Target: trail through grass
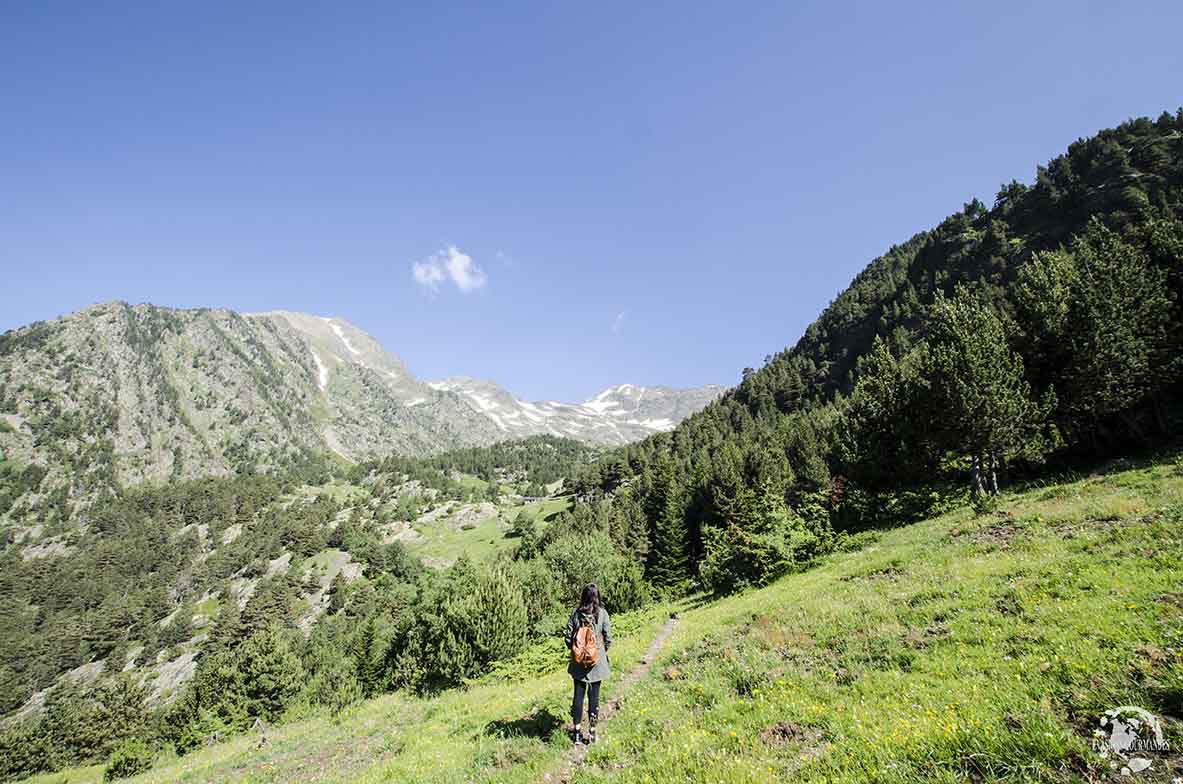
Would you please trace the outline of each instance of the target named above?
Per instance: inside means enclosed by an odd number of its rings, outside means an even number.
[[[648,675],[654,661],[667,642],[678,622],[677,614],[673,614],[661,629],[636,667],[623,676],[614,696],[600,708],[598,733],[601,739],[607,729],[607,725],[634,684]],[[569,782],[578,768],[582,765],[591,747],[583,744],[575,745],[564,757],[561,764],[555,772],[543,776],[543,781]]]

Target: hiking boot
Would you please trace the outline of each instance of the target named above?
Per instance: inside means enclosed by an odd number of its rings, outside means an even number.
[[[596,731],[596,727],[594,725],[589,728],[589,730],[586,741],[587,744],[590,745],[595,743],[597,739]]]
[[[577,728],[572,729],[570,734],[573,745],[578,745],[583,741],[582,732]]]

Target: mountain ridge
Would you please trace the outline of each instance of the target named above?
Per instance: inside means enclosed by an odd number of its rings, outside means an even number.
[[[664,395],[665,403],[632,424],[571,403],[526,404],[492,382],[478,382],[486,394],[499,397],[502,409],[481,408],[469,384],[422,381],[373,337],[344,318],[277,310],[251,314],[216,308],[179,309],[114,300],[0,334],[0,453],[13,464],[43,472],[32,495],[65,518],[73,502],[103,490],[143,482],[312,467],[329,452],[350,463],[393,455],[415,456],[540,434],[561,435],[600,445],[617,445],[649,435],[716,397],[722,388],[673,391]],[[500,414],[519,412],[515,423]]]

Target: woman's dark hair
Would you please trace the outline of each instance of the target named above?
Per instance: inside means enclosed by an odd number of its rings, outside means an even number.
[[[580,603],[579,612],[589,616],[594,624],[598,618],[600,607],[600,596],[598,588],[595,583],[590,583],[583,588]]]

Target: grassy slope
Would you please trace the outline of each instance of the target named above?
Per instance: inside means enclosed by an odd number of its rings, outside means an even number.
[[[891,531],[860,552],[833,555],[817,567],[759,591],[688,610],[652,674],[625,702],[576,780],[653,781],[863,781],[1070,779],[1084,776],[1100,762],[1087,751],[1087,735],[1101,710],[1132,703],[1178,717],[1183,711],[1183,592],[1183,479],[1183,463],[1177,460],[1008,495],[998,514],[976,518],[967,510]],[[565,744],[560,731],[570,682],[562,671],[520,683],[492,681],[428,700],[389,695],[356,707],[336,720],[317,716],[273,730],[262,749],[256,733],[160,765],[138,781],[533,781],[556,763]],[[636,661],[662,621],[657,609],[623,626],[614,666],[621,671]],[[70,771],[65,781],[98,781],[101,769]],[[64,781],[60,773],[39,781]]]
[[[539,533],[547,527],[547,518],[570,507],[569,498],[553,498],[538,502],[502,507],[496,515],[477,522],[474,528],[466,529],[453,527],[446,517],[427,523],[413,523],[414,529],[424,536],[424,541],[409,543],[408,548],[415,554],[431,559],[435,562],[453,563],[462,553],[475,560],[480,560],[501,550],[517,546],[518,539],[506,536],[507,529],[520,512],[524,511],[537,520]]]
[[[609,741],[595,750],[578,781],[752,781],[792,776],[794,781],[883,781],[1077,778],[1099,762],[1087,752],[1087,737],[1102,711],[1131,703],[1183,718],[1183,596],[1179,592],[1183,573],[1183,466],[1178,461],[1030,491],[1006,498],[998,514],[976,519],[967,510],[887,533],[873,548],[834,557],[819,568],[764,589],[690,613],[659,663],[673,679],[653,678],[616,718]]]
[[[563,734],[570,701],[570,683],[561,656],[545,676],[520,679],[493,678],[428,699],[391,693],[350,708],[335,718],[321,713],[261,733],[255,731],[183,757],[158,760],[155,768],[129,782],[357,782],[361,784],[386,781],[439,783],[463,781],[512,783],[535,781],[558,761],[569,744]],[[615,620],[619,630],[611,661],[617,673],[635,666],[669,613],[665,606],[656,606]],[[27,781],[52,784],[102,781],[102,765],[34,777]],[[615,683],[606,683],[601,700],[612,698]],[[538,651],[525,656],[536,660]]]
[[[538,521],[539,531],[544,530],[550,517],[570,507],[570,498],[559,497],[531,503],[502,506],[496,515],[477,521],[475,527],[466,529],[456,526],[448,515],[429,522],[415,522],[411,525],[424,539],[407,543],[408,549],[433,564],[452,564],[462,553],[475,560],[480,560],[501,550],[516,546],[517,539],[505,536],[508,527],[522,510]],[[366,487],[342,481],[337,481],[321,486],[301,486],[295,491],[294,498],[309,501],[319,496],[326,496],[346,507],[366,503],[369,498]],[[466,487],[484,492],[488,483],[474,476],[464,475],[459,481]]]

